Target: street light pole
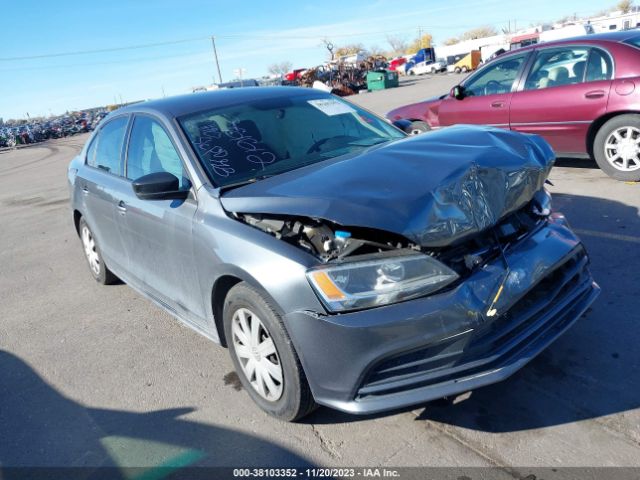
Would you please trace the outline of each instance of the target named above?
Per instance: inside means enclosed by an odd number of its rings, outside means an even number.
[[[216,64],[219,81],[219,83],[222,83],[222,79],[221,74],[219,62],[217,52],[215,41],[215,37],[213,36],[211,37],[213,49],[215,61]]]

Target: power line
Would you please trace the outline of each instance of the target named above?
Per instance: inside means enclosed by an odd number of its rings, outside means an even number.
[[[27,60],[69,56],[111,52],[147,48],[184,43],[211,38],[209,37],[196,37],[192,38],[145,44],[100,49],[64,52],[26,56],[12,57],[1,57],[0,61],[10,61]]]
[[[192,51],[182,52],[179,54],[166,55],[149,57],[141,57],[124,59],[107,61],[66,64],[47,65],[23,67],[0,68],[0,72],[22,71],[37,70],[60,69],[65,69],[90,66],[111,65],[117,65],[131,63],[136,63],[160,60],[175,58],[182,58],[186,55],[205,55],[210,53],[210,51],[204,50],[199,50],[197,51]]]

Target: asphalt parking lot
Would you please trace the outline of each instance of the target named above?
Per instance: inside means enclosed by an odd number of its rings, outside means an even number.
[[[609,179],[589,161],[560,159],[550,176],[556,209],[563,211],[591,254],[593,275],[602,287],[602,294],[588,314],[550,348],[507,381],[475,391],[448,404],[436,401],[409,410],[368,417],[352,416],[321,408],[299,424],[284,424],[263,414],[240,388],[227,352],[185,327],[125,285],[102,287],[92,281],[70,218],[65,174],[68,161],[78,152],[87,136],[81,135],[0,154],[0,296],[3,310],[0,325],[0,466],[155,466],[162,465],[287,466],[294,465],[349,466],[492,466],[521,468],[537,466],[640,466],[640,255],[640,184],[626,184]],[[406,79],[398,89],[358,95],[350,99],[380,114],[402,104],[444,93],[459,80],[456,74]]]

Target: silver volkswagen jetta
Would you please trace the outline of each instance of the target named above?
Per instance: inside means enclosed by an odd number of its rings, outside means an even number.
[[[412,138],[373,114],[329,94],[309,89],[277,87],[227,90],[152,101],[123,108],[109,114],[68,169],[73,217],[93,278],[106,285],[120,279],[200,333],[227,347],[245,390],[263,410],[286,421],[301,418],[319,404],[354,413],[374,413],[462,392],[502,380],[523,366],[573,324],[600,292],[589,271],[587,253],[560,213],[551,211],[550,196],[543,187],[555,156],[541,138],[483,127],[454,127]]]

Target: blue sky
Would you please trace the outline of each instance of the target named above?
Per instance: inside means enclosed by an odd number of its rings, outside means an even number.
[[[223,80],[231,80],[235,68],[244,67],[247,78],[265,75],[268,64],[287,60],[300,67],[317,65],[327,57],[321,39],[327,37],[336,45],[355,42],[387,48],[386,35],[403,35],[409,40],[415,37],[419,26],[433,35],[435,44],[475,26],[492,25],[500,29],[515,20],[519,27],[568,15],[588,15],[611,5],[595,0],[430,0],[419,2],[391,0],[325,0],[321,2],[305,2],[301,0],[240,1],[170,0],[46,1],[24,0],[11,6],[0,0],[0,9],[3,13],[0,23],[0,116],[4,119],[48,114],[124,101],[152,98],[189,92],[191,87],[213,83],[215,71],[210,35],[216,35]],[[9,59],[165,42],[185,40],[179,43],[119,51],[16,60]]]

